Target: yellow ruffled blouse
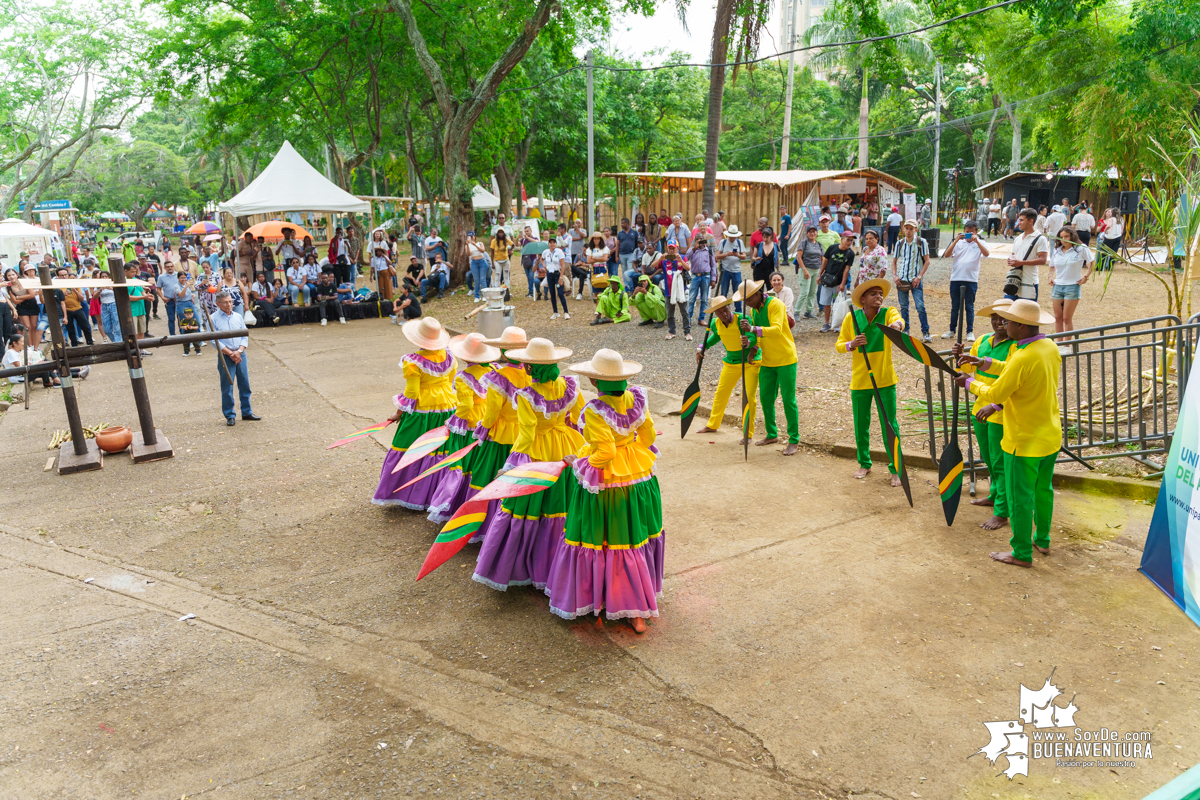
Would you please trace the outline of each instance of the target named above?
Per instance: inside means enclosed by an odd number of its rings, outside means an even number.
[[[603,395],[585,405],[583,437],[586,443],[578,454],[581,460],[586,457],[591,469],[586,470],[576,469],[576,477],[591,490],[629,485],[648,479],[653,473],[657,455],[655,426],[649,411],[645,390],[640,387],[632,387],[621,396]],[[598,477],[599,487],[594,485]]]
[[[454,384],[456,391],[456,407],[455,416],[465,421],[467,430],[473,431],[482,418],[484,412],[486,396],[486,386],[481,384],[482,378],[493,370],[489,364],[475,364],[471,363],[459,373],[455,380]],[[482,393],[477,393],[472,384],[482,389]],[[463,375],[467,375],[470,379],[464,379]]]
[[[402,397],[397,399],[397,407],[411,407],[415,402],[415,410],[421,412],[452,411],[456,404],[455,392],[452,386],[454,376],[453,359],[446,350],[422,350],[414,354],[405,355],[401,362],[406,385]]]
[[[504,362],[503,364],[495,367],[483,380],[488,389],[483,412],[479,425],[486,430],[488,439],[502,445],[511,445],[517,440],[518,428],[517,391],[530,385],[531,378],[523,369]]]
[[[584,409],[584,402],[578,379],[571,377],[560,377],[553,381],[532,385],[517,392],[517,409],[518,433],[512,449],[512,453],[526,455],[533,461],[558,461],[568,454],[577,454],[584,445],[584,439],[577,430],[577,422]]]

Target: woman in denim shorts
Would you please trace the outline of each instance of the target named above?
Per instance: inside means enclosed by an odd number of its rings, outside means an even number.
[[[1074,330],[1073,314],[1081,296],[1081,287],[1089,278],[1093,269],[1094,257],[1088,247],[1082,243],[1074,227],[1066,224],[1059,231],[1055,245],[1049,255],[1051,293],[1056,329],[1059,333]],[[1065,356],[1072,351],[1066,346],[1067,338],[1059,338],[1059,352]]]

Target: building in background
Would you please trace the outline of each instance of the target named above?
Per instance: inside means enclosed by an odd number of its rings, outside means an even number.
[[[803,46],[806,32],[813,23],[820,18],[828,5],[828,0],[780,0],[780,48],[784,51]],[[809,52],[797,53],[797,67],[803,67],[809,63]]]

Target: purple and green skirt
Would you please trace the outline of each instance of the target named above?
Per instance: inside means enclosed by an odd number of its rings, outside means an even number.
[[[510,586],[531,585],[538,589],[545,589],[555,554],[563,540],[569,495],[575,480],[572,471],[567,469],[553,485],[538,493],[503,500],[485,522],[484,537],[473,580],[503,592]],[[513,453],[506,466],[511,468],[530,461],[527,455]]]
[[[660,489],[655,475],[634,484],[592,491],[580,481],[579,468],[590,468],[580,458],[570,481],[565,529],[554,556],[545,589],[552,613],[567,619],[603,611],[608,619],[657,617],[664,571],[664,538]]]
[[[374,504],[384,506],[394,505],[420,511],[427,509],[432,498],[433,481],[425,479],[399,492],[394,491],[424,470],[440,461],[447,453],[444,447],[409,465],[404,469],[393,474],[393,470],[411,444],[422,435],[445,424],[451,410],[431,411],[427,412],[413,409],[401,418],[391,446],[383,463],[379,484],[372,500]]]
[[[506,462],[511,452],[512,444],[502,444],[485,437],[480,444],[473,452],[474,458],[471,463],[471,472],[469,478],[469,496],[473,496],[493,481]],[[470,539],[470,543],[477,543],[484,540],[490,521],[499,511],[501,501],[493,500],[488,503],[488,511],[483,524],[475,535]]]
[[[465,501],[474,495],[477,490],[471,490],[469,483],[473,460],[479,449],[478,447],[469,453],[456,465],[446,468],[427,479],[434,486],[429,507],[428,520],[438,523],[446,523]],[[472,428],[467,427],[465,421],[456,415],[451,415],[446,424],[450,435],[445,447],[446,454],[454,453],[471,444],[475,439]]]

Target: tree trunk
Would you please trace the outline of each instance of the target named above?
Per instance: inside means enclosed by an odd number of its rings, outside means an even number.
[[[503,155],[498,162],[495,174],[499,196],[499,204],[498,213],[502,213],[511,218],[512,185],[511,180],[512,174]]]
[[[450,251],[452,283],[458,284],[463,281],[469,265],[466,232],[475,228],[475,214],[472,198],[472,185],[468,177],[469,158],[467,153],[470,141],[470,130],[460,125],[447,126],[445,134],[444,160],[446,189],[449,201],[449,234],[446,238]]]
[[[719,144],[722,121],[723,93],[727,69],[723,66],[728,56],[729,35],[736,6],[735,0],[718,0],[711,47],[710,86],[708,96],[708,109],[702,207],[716,211],[715,190]]]
[[[1022,124],[1019,116],[1011,106],[1005,104],[1004,109],[1012,128],[1012,147],[1009,168],[1009,173],[1020,171],[1022,162]]]

